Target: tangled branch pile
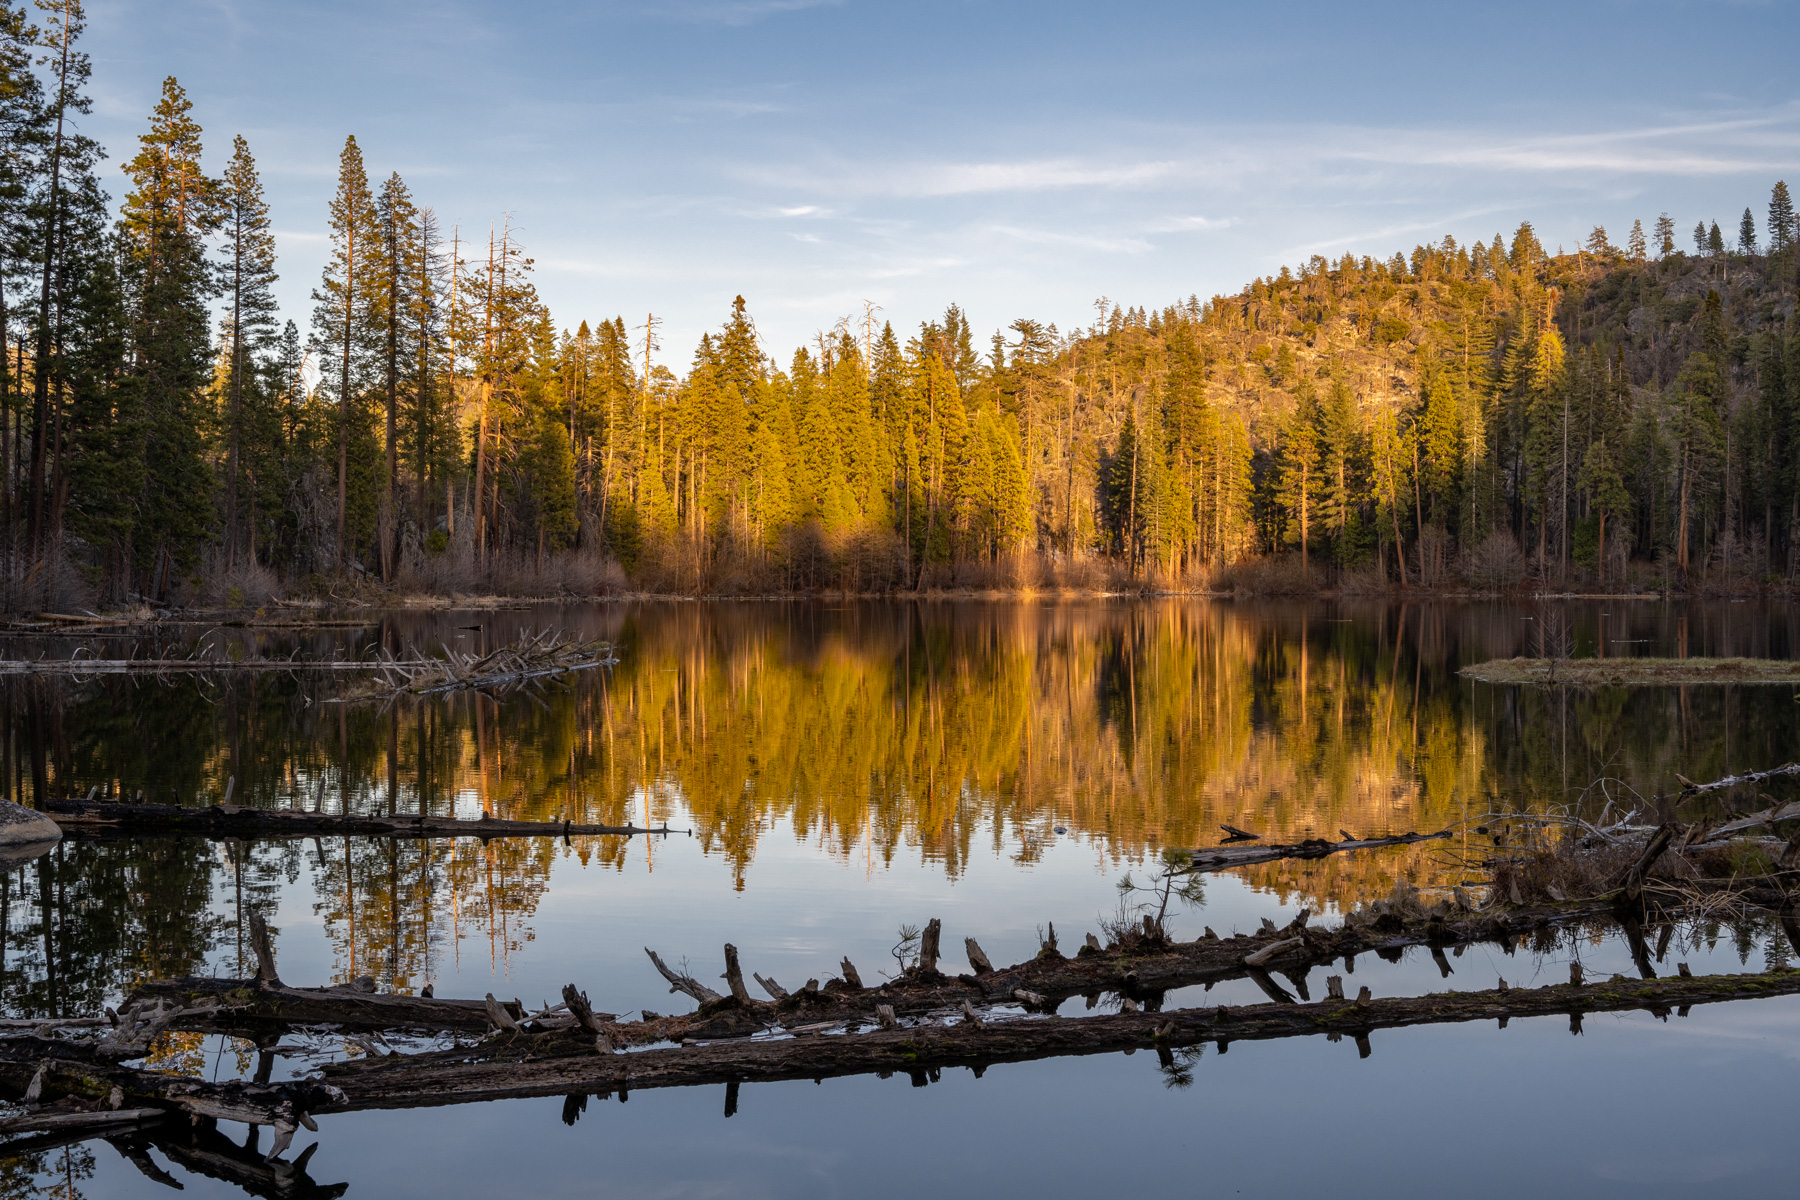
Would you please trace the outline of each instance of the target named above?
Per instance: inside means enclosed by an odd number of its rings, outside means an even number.
[[[586,669],[617,664],[611,643],[604,640],[577,641],[548,630],[481,655],[443,646],[443,658],[421,656],[404,660],[385,653],[372,664],[372,677],[347,700],[404,694],[433,694],[460,690],[506,687]]]
[[[1614,824],[1591,823],[1569,815],[1493,814],[1479,832],[1490,833],[1498,852],[1489,860],[1496,897],[1517,905],[1613,898],[1636,899],[1641,892],[1661,893],[1664,900],[1709,907],[1732,901],[1782,904],[1800,882],[1800,825],[1779,836],[1776,823],[1800,820],[1800,803],[1789,803],[1732,820],[1667,821],[1659,825],[1637,824],[1635,811]]]

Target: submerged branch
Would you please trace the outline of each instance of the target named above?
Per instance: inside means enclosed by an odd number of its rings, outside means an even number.
[[[1195,849],[1191,855],[1189,869],[1195,871],[1211,871],[1289,858],[1317,858],[1341,852],[1395,846],[1452,837],[1448,830],[1428,834],[1408,833],[1404,835],[1364,839],[1347,838],[1343,841],[1334,843],[1327,839],[1309,839],[1295,844],[1225,845]]]
[[[198,807],[72,799],[46,799],[45,808],[68,834],[81,835],[152,833],[240,839],[338,835],[380,836],[402,838],[477,837],[565,837],[577,835],[632,835],[671,832],[666,825],[655,829],[562,821],[543,822],[502,820],[485,815],[476,821],[426,815],[336,814],[290,809],[270,809],[222,804]]]

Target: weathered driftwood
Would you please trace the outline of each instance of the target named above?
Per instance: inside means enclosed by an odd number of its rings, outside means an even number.
[[[667,826],[657,829],[608,825],[504,820],[485,817],[473,821],[423,815],[339,814],[218,804],[201,807],[51,798],[44,805],[71,837],[160,833],[243,839],[338,835],[407,838],[484,837],[668,834]]]
[[[1765,770],[1748,772],[1704,783],[1695,783],[1677,773],[1676,777],[1682,786],[1681,792],[1685,796],[1719,790],[1750,783],[1755,783],[1776,777],[1800,775],[1800,763],[1791,763]]]
[[[1196,871],[1211,871],[1289,858],[1317,858],[1341,852],[1410,844],[1429,840],[1450,838],[1449,830],[1426,834],[1412,833],[1388,837],[1355,839],[1333,842],[1328,839],[1308,839],[1294,844],[1224,845],[1196,849],[1191,854],[1190,869]]]
[[[311,1080],[272,1084],[235,1081],[216,1083],[81,1058],[79,1049],[62,1042],[30,1038],[0,1039],[0,1087],[13,1095],[29,1096],[35,1086],[42,1102],[58,1101],[71,1111],[84,1107],[91,1111],[154,1108],[181,1113],[192,1119],[227,1120],[272,1127],[275,1133],[268,1156],[273,1159],[286,1149],[299,1126],[313,1127],[311,1115],[327,1103],[346,1103],[345,1095],[330,1084]]]
[[[724,1083],[763,1082],[881,1072],[924,1073],[952,1065],[981,1069],[989,1064],[1150,1048],[1160,1053],[1202,1044],[1308,1036],[1351,1037],[1366,1056],[1372,1031],[1410,1026],[1568,1014],[1575,1029],[1586,1013],[1644,1010],[1662,1016],[1693,1005],[1800,993],[1800,970],[1629,980],[1376,999],[1363,987],[1357,998],[1155,1012],[1128,1005],[1118,1013],[1077,1019],[992,1019],[959,1005],[960,1019],[909,1021],[881,1005],[875,1027],[836,1037],[738,1038],[616,1055],[573,1033],[491,1039],[478,1047],[339,1063],[327,1068],[323,1078],[276,1084],[220,1083],[53,1057],[55,1044],[31,1039],[0,1039],[0,1087],[18,1096],[36,1079],[46,1100],[66,1098],[98,1108],[108,1095],[133,1107],[171,1110],[204,1121],[231,1120],[275,1128],[269,1159],[278,1155],[313,1114],[372,1109],[405,1109],[512,1098]]]
[[[85,1130],[91,1135],[113,1127],[136,1125],[166,1117],[169,1111],[158,1108],[41,1111],[0,1120],[0,1137],[23,1133],[69,1130]]]
[[[248,1032],[296,1025],[333,1024],[352,1030],[416,1029],[482,1031],[491,1023],[484,1000],[439,998],[376,993],[370,984],[323,988],[304,988],[247,980],[197,977],[143,983],[128,999],[120,1017],[161,1002],[182,1013],[164,1024],[166,1029],[213,1032]],[[525,1011],[515,1000],[502,1006],[509,1017],[522,1020]]]
[[[1119,993],[1156,1010],[1167,990],[1249,977],[1274,999],[1293,999],[1268,973],[1283,972],[1305,996],[1305,976],[1313,967],[1369,952],[1397,956],[1406,946],[1511,942],[1522,934],[1612,914],[1609,902],[1590,902],[1524,910],[1464,912],[1445,902],[1407,915],[1386,905],[1356,914],[1338,929],[1308,928],[1306,913],[1285,927],[1251,935],[1177,943],[1139,939],[1104,950],[1085,948],[1073,958],[1047,952],[1009,967],[953,976],[915,968],[872,989],[851,978],[817,982],[767,1001],[715,991],[646,947],[647,956],[674,991],[697,1002],[698,1011],[631,1022],[601,1021],[599,1030],[615,1045],[644,1045],[666,1040],[741,1036],[771,1027],[872,1020],[879,1005],[905,1017],[972,1004],[1021,1003],[1043,1011],[1072,997]],[[124,1017],[129,1033],[115,1059],[163,1029],[259,1034],[288,1025],[332,1023],[353,1030],[412,1028],[476,1031],[505,1024],[490,1017],[485,1001],[374,994],[372,985],[311,989],[246,980],[192,978],[144,984],[130,999]],[[528,1033],[575,1022],[572,1018],[532,1019],[515,1003],[506,1013]]]
[[[250,658],[239,660],[203,658],[151,659],[111,659],[75,658],[71,659],[0,659],[0,676],[80,676],[128,674],[316,672],[339,673],[366,673],[376,669],[377,663],[352,660],[315,660]]]
[[[1576,971],[1569,986],[1410,998],[1343,1001],[1342,976],[1328,978],[1326,1002],[1310,1002],[1305,977],[1313,966],[1370,950],[1391,955],[1408,945],[1428,943],[1443,969],[1442,946],[1491,939],[1508,946],[1524,932],[1611,913],[1610,903],[1567,904],[1548,909],[1470,912],[1444,901],[1426,909],[1409,889],[1396,888],[1395,897],[1356,914],[1337,930],[1310,929],[1305,912],[1283,929],[1267,922],[1259,935],[1174,944],[1146,937],[1064,959],[1047,936],[1039,956],[1012,967],[952,978],[920,965],[877,988],[814,981],[772,1003],[749,1000],[732,949],[726,955],[732,994],[724,997],[646,951],[666,981],[701,1004],[696,1013],[624,1023],[592,1009],[572,984],[558,1007],[531,1015],[490,995],[481,1001],[378,995],[369,981],[320,990],[279,984],[263,927],[253,924],[260,979],[194,979],[151,984],[134,994],[99,1041],[71,1040],[72,1030],[35,1030],[0,1039],[0,1087],[33,1103],[60,1104],[77,1126],[112,1127],[100,1110],[168,1109],[201,1121],[229,1120],[273,1127],[272,1159],[315,1112],[375,1107],[405,1107],[544,1094],[919,1069],[1130,1049],[1321,1033],[1352,1036],[1366,1054],[1370,1030],[1410,1024],[1518,1016],[1646,1008],[1655,1011],[1718,1000],[1800,992],[1800,971],[1724,977],[1655,979],[1640,926],[1626,926],[1644,980],[1587,985]],[[259,1036],[292,1024],[332,1024],[344,1029],[454,1028],[494,1035],[454,1050],[371,1058],[329,1067],[324,1079],[216,1084],[122,1067],[163,1030],[212,1030]],[[1164,990],[1247,974],[1274,1002],[1268,1005],[1161,1012]],[[1079,1020],[1005,1019],[1013,1001],[1043,1012],[1078,993],[1094,1000],[1104,991],[1119,994],[1119,1014]],[[1656,881],[1646,880],[1640,905],[1654,906]],[[1273,970],[1293,981],[1299,1001],[1274,980]],[[746,1038],[766,1030],[786,1030],[794,1038]],[[629,1055],[612,1052],[630,1044],[651,1047]],[[1800,922],[1786,921],[1789,938],[1800,939]]]
[[[1161,1049],[1320,1034],[1354,1037],[1361,1048],[1372,1031],[1407,1026],[1552,1015],[1645,1010],[1659,1015],[1698,1004],[1800,993],[1800,970],[1769,973],[1600,982],[1373,1000],[1364,988],[1357,1000],[1133,1012],[1074,1019],[993,1021],[980,1019],[909,1024],[891,1013],[880,1014],[880,1028],[837,1037],[740,1039],[622,1054],[596,1054],[576,1046],[561,1054],[545,1041],[509,1047],[505,1060],[455,1051],[333,1065],[326,1076],[343,1095],[319,1111],[414,1107],[528,1096],[739,1082],[761,1082],[887,1071],[904,1072],[1146,1048]]]
[[[601,640],[582,642],[565,640],[556,631],[546,631],[482,655],[443,647],[443,657],[398,658],[386,653],[370,659],[230,658],[201,655],[179,658],[137,659],[100,659],[78,655],[64,659],[0,659],[0,676],[80,676],[131,674],[248,673],[286,672],[369,675],[365,685],[341,698],[356,699],[403,694],[438,694],[457,690],[502,688],[616,663],[611,644]]]
[[[1706,827],[1699,836],[1691,839],[1687,845],[1700,845],[1725,840],[1753,830],[1765,829],[1777,822],[1800,818],[1800,802],[1791,802],[1785,805],[1770,807],[1744,817]]]

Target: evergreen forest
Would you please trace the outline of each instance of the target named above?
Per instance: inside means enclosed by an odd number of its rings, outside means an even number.
[[[80,0],[38,0],[35,10],[0,4],[0,605],[11,611],[264,602],[279,595],[370,590],[516,594],[1012,588],[1740,590],[1791,586],[1800,567],[1800,333],[1793,324],[1800,232],[1785,181],[1722,225],[1658,215],[1549,251],[1529,224],[1464,246],[1451,237],[1387,256],[1314,257],[1228,295],[1137,308],[1096,300],[1091,324],[1068,329],[1022,317],[984,336],[955,304],[915,329],[897,330],[869,305],[787,354],[762,342],[745,297],[720,297],[721,324],[690,350],[660,344],[656,314],[551,314],[534,289],[532,257],[508,224],[450,226],[396,173],[381,174],[346,137],[330,209],[303,218],[329,230],[331,256],[306,314],[277,311],[275,235],[250,144],[210,142],[180,84],[171,77],[122,166],[130,191],[117,201],[99,183],[104,148],[78,131],[91,102]]]

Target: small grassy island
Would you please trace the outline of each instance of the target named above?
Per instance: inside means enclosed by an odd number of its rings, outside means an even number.
[[[1459,674],[1488,683],[1561,683],[1616,686],[1664,686],[1698,684],[1765,684],[1800,683],[1800,661],[1741,658],[1664,658],[1642,657],[1559,659],[1521,657],[1488,661],[1462,668]]]

